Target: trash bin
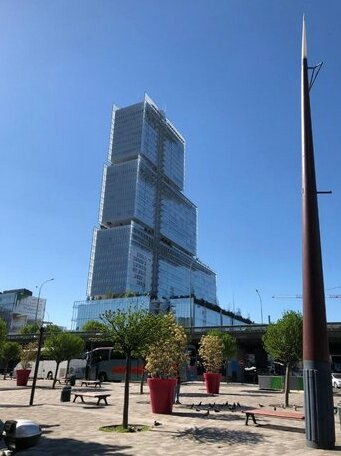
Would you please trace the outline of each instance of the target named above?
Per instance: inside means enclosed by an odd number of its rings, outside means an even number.
[[[61,391],[60,401],[63,402],[70,402],[71,398],[71,386],[64,386]]]
[[[73,375],[69,375],[68,378],[68,382],[70,386],[75,386],[76,380],[76,375],[72,374]]]

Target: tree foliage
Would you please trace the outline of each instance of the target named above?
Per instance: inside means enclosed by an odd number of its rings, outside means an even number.
[[[102,322],[94,320],[89,320],[83,325],[81,330],[85,332],[89,331],[94,331],[98,332],[103,333],[107,331],[107,326]]]
[[[214,373],[219,373],[220,370],[223,363],[224,355],[223,357],[224,345],[221,336],[213,334],[208,334],[202,336],[199,343],[199,354],[202,360],[202,362],[207,372]]]
[[[115,350],[125,355],[136,357],[142,356],[149,346],[154,341],[158,331],[158,327],[159,317],[143,309],[138,309],[130,308],[126,311],[120,310],[114,312],[109,310],[104,313],[101,318],[106,327],[106,332]]]
[[[38,323],[27,323],[22,327],[20,328],[19,333],[19,334],[24,335],[29,335],[38,333],[40,327]]]
[[[0,345],[5,341],[7,333],[7,327],[6,322],[2,319],[0,317]]]
[[[7,341],[2,344],[0,352],[0,357],[1,359],[4,363],[4,380],[6,377],[9,362],[18,360],[20,356],[21,351],[21,347],[19,343],[15,342]]]
[[[31,342],[25,346],[22,347],[20,353],[20,361],[22,369],[30,369],[31,367],[31,362],[35,360],[36,359],[37,349],[37,342],[35,341]]]
[[[186,355],[185,351],[187,343],[187,338],[186,333],[183,327],[177,324],[174,315],[172,313],[161,315],[158,338],[149,348],[146,358],[147,362],[145,367],[152,377],[158,377],[163,378],[174,377],[179,366],[183,364],[186,360]]]
[[[274,324],[269,325],[266,332],[263,337],[263,341],[264,347],[267,352],[273,359],[281,362],[286,366],[285,383],[285,406],[289,407],[289,381],[291,369],[293,365],[302,359],[303,343],[303,319],[300,312],[291,311],[283,312],[283,316]]]
[[[57,376],[59,365],[62,361],[69,361],[73,358],[77,358],[81,355],[85,348],[85,344],[82,338],[74,334],[71,334],[62,332],[60,333],[55,333],[48,335],[45,341],[44,347],[45,351],[44,356],[48,359],[55,360],[57,364],[53,384],[53,389],[57,380]]]
[[[303,320],[300,312],[288,311],[283,313],[283,317],[275,323],[269,325],[266,332],[262,338],[265,350],[273,359],[292,366],[293,364],[302,359],[303,337]]]

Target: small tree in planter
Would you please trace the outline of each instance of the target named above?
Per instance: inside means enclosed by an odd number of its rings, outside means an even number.
[[[205,368],[206,372],[204,374],[206,389],[208,393],[213,394],[219,394],[220,378],[220,371],[223,361],[224,344],[222,339],[220,336],[212,334],[202,335],[199,345],[199,354],[202,360],[202,363]]]
[[[21,369],[16,369],[17,385],[20,386],[26,386],[29,376],[31,369],[31,363],[35,360],[36,356],[37,348],[37,342],[31,342],[23,347],[20,352],[20,359]]]
[[[185,352],[187,343],[187,337],[184,328],[176,323],[175,318],[173,314],[162,315],[161,326],[159,332],[159,338],[156,343],[152,344],[149,349],[146,359],[147,362],[145,367],[150,376],[148,380],[151,396],[152,411],[155,413],[164,413],[168,414],[172,412],[174,392],[176,381],[176,373],[179,367],[185,362],[187,357]]]

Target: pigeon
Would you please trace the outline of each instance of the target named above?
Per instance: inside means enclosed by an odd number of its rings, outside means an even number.
[[[200,403],[199,402],[198,407],[201,406],[202,402],[201,400]]]
[[[206,417],[209,416],[210,412],[208,408],[207,412],[202,416]]]
[[[219,411],[220,413],[220,410],[216,408],[214,408],[214,412],[218,413]]]
[[[194,403],[188,408],[193,409],[194,407]]]
[[[154,426],[159,426],[163,424],[155,420],[154,422]]]
[[[240,409],[241,406],[239,402],[237,402],[237,407],[239,407]]]
[[[198,412],[200,412],[202,410],[199,408],[194,409]]]
[[[226,401],[225,406],[228,406],[229,405],[228,401]]]
[[[259,403],[259,405],[258,403],[259,407],[263,407],[265,406]]]

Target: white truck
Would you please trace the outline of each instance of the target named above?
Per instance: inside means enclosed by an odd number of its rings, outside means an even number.
[[[56,366],[56,361],[52,360],[41,360],[39,363],[37,378],[42,379],[53,379],[55,374]],[[85,378],[85,373],[86,361],[83,359],[71,359],[69,366],[69,375],[76,375],[76,378]],[[57,378],[61,378],[65,377],[66,373],[67,365],[67,361],[62,361],[59,365],[57,376]],[[30,377],[33,377],[35,368],[35,362],[31,362],[31,370]],[[15,378],[15,370],[21,368],[21,364],[19,362],[14,369],[13,375]]]

